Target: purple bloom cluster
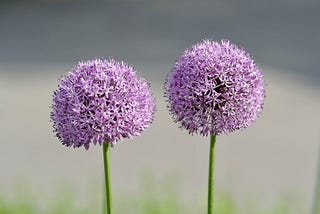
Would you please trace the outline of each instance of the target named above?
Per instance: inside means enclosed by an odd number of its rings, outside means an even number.
[[[150,86],[143,78],[139,77],[132,67],[123,62],[118,62],[112,59],[95,59],[84,62],[79,62],[61,81],[53,96],[53,102],[51,116],[51,120],[57,137],[67,146],[79,147],[84,146],[87,150],[90,144],[102,143],[107,142],[113,144],[117,141],[139,135],[152,122],[155,109],[155,102],[150,90]]]
[[[168,100],[168,107],[173,116],[175,122],[179,122],[182,128],[186,128],[191,134],[195,133],[207,136],[208,134],[217,135],[224,133],[229,133],[236,130],[245,128],[257,119],[262,109],[265,96],[265,83],[261,72],[254,61],[246,51],[226,40],[222,40],[221,43],[209,40],[205,40],[187,49],[183,54],[176,62],[174,67],[167,77],[165,88],[165,94]]]

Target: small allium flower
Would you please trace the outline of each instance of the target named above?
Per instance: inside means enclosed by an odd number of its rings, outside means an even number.
[[[179,122],[182,128],[186,128],[191,134],[195,133],[203,135],[218,135],[222,133],[229,133],[236,130],[245,128],[255,121],[262,109],[265,96],[265,85],[262,74],[254,61],[246,51],[226,40],[222,40],[221,43],[209,40],[205,40],[187,49],[183,54],[176,62],[174,67],[167,77],[165,88],[165,95],[168,100],[168,107],[173,116],[175,122]]]
[[[113,144],[117,141],[139,135],[152,122],[155,109],[155,102],[150,90],[149,84],[142,78],[138,76],[135,70],[130,66],[123,62],[118,62],[112,59],[97,59],[84,62],[79,62],[61,81],[53,96],[53,102],[51,116],[51,120],[57,137],[67,146],[79,147],[83,146],[88,149],[90,143],[96,144],[106,142]]]

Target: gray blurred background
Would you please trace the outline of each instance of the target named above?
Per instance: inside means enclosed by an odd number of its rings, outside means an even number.
[[[157,111],[153,125],[140,137],[117,144],[112,152],[112,175],[114,191],[133,194],[139,191],[139,176],[148,170],[158,181],[169,175],[176,177],[183,200],[198,202],[205,198],[209,139],[197,136],[189,136],[186,131],[179,130],[178,125],[173,123],[168,113],[162,88],[165,77],[179,56],[185,48],[205,38],[217,40],[227,38],[238,45],[246,48],[263,70],[268,87],[264,111],[258,121],[245,131],[218,137],[216,167],[216,185],[218,189],[230,192],[239,203],[246,198],[257,197],[267,205],[285,193],[298,195],[304,213],[309,210],[315,182],[317,154],[320,137],[319,55],[320,45],[320,0],[281,0],[259,1],[244,0],[194,1],[79,1],[73,0],[11,1],[0,1],[0,184],[0,194],[10,193],[18,179],[26,180],[48,196],[62,182],[70,182],[85,199],[87,188],[93,181],[102,186],[102,152],[100,146],[92,147],[88,151],[63,147],[53,135],[49,117],[52,93],[57,87],[60,78],[79,61],[99,57],[114,57],[132,64],[151,84],[157,100]]]

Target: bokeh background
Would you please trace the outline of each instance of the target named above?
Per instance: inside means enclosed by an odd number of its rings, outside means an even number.
[[[79,61],[99,57],[114,57],[132,64],[151,84],[158,105],[153,125],[139,137],[119,143],[112,150],[112,181],[115,194],[133,195],[141,192],[141,177],[150,176],[158,183],[169,177],[178,186],[179,198],[197,207],[205,206],[207,178],[209,138],[190,136],[173,123],[168,113],[163,95],[163,85],[166,75],[184,49],[205,38],[217,40],[226,38],[247,49],[262,69],[267,83],[267,96],[263,113],[257,122],[246,130],[217,138],[216,159],[216,186],[219,191],[226,191],[241,205],[252,199],[260,201],[260,206],[268,206],[284,196],[292,199],[292,204],[304,214],[310,211],[314,194],[320,136],[320,86],[319,55],[320,45],[320,2],[316,0],[280,0],[258,1],[249,0],[187,1],[79,1],[73,0],[0,1],[0,195],[7,197],[25,185],[16,185],[21,182],[33,187],[32,191],[41,193],[42,200],[46,200],[63,184],[71,185],[79,198],[78,203],[86,203],[92,185],[102,196],[102,148],[94,145],[88,150],[63,147],[54,136],[49,118],[52,92],[57,88],[60,78]]]

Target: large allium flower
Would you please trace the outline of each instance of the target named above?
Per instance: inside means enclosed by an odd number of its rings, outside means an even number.
[[[221,41],[221,43],[209,40],[205,40],[187,49],[177,61],[172,71],[168,74],[165,86],[165,94],[168,100],[168,107],[175,121],[180,123],[182,127],[187,129],[191,134],[196,133],[204,135],[218,135],[222,133],[229,133],[235,130],[245,128],[255,121],[262,109],[265,95],[265,85],[262,74],[254,61],[246,51],[226,40]]]
[[[155,103],[148,84],[143,78],[139,77],[132,67],[123,62],[118,62],[112,59],[96,59],[84,62],[79,62],[61,81],[53,96],[53,103],[52,107],[51,118],[56,136],[61,140],[64,145],[69,146],[78,147],[83,146],[88,149],[90,143],[96,144],[106,142],[113,144],[123,138],[129,138],[140,134],[152,122],[155,109]]]

